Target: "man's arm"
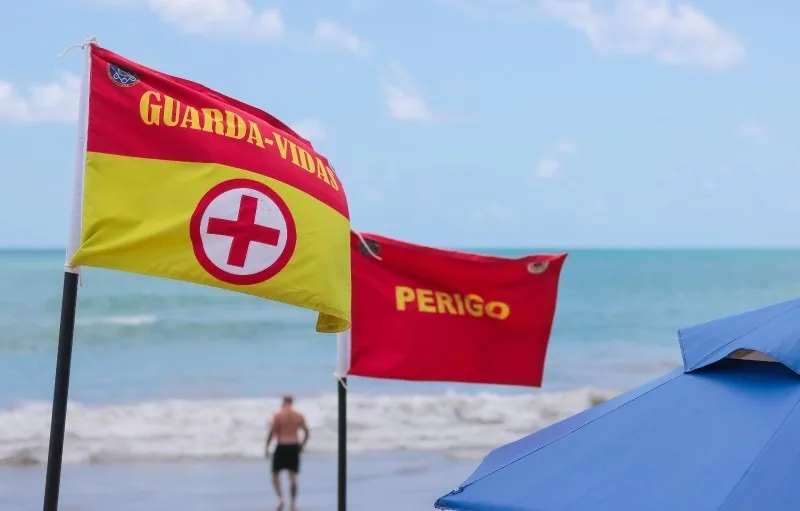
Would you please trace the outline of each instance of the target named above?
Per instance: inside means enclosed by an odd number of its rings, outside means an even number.
[[[275,430],[276,423],[278,418],[274,416],[270,424],[268,434],[266,439],[265,448],[265,456],[268,457],[269,455],[269,451],[270,445],[275,436],[276,431]]]
[[[304,436],[303,440],[301,444],[301,449],[304,449],[307,442],[308,442],[310,435],[310,431],[303,416],[301,416],[301,422],[300,429],[304,432]]]

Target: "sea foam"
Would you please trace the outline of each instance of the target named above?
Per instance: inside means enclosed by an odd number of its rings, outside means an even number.
[[[482,394],[376,395],[357,394],[348,396],[348,449],[352,452],[411,450],[441,451],[450,457],[461,459],[480,458],[493,449],[613,397],[614,392],[592,389],[517,395]],[[278,405],[277,400],[229,399],[225,400],[165,400],[106,406],[87,406],[73,402],[69,405],[64,457],[64,463],[90,463],[216,459],[253,459],[262,457],[266,430],[270,416]],[[26,403],[0,412],[0,465],[42,464],[46,462],[49,436],[50,403]],[[312,455],[336,452],[337,404],[335,394],[300,399],[296,407],[306,415],[311,431],[308,453]]]

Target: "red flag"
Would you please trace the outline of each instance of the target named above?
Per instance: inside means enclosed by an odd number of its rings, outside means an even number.
[[[464,253],[416,245],[375,235],[364,235],[365,244],[354,234],[351,238],[352,286],[352,318],[349,374],[377,378],[422,381],[435,381],[540,386],[548,343],[555,311],[559,278],[566,255],[531,255],[515,259]],[[379,257],[372,256],[364,244]]]

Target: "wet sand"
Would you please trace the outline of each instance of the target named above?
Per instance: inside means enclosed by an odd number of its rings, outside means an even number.
[[[269,465],[265,462],[186,462],[178,463],[138,463],[83,465],[65,465],[63,470],[59,511],[147,511],[177,509],[190,509],[194,511],[262,511],[275,509],[276,500],[270,484]],[[349,463],[348,511],[412,511],[433,509],[433,502],[458,484],[477,466],[477,462],[451,461],[438,453],[403,453],[364,455],[350,455]],[[41,511],[45,469],[41,466],[0,468],[0,508],[4,511]],[[301,470],[299,507],[301,511],[334,511],[336,507],[336,460],[332,457],[304,458]]]

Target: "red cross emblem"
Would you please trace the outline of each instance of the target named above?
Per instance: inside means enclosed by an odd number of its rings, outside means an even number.
[[[248,179],[234,179],[217,184],[202,197],[192,216],[190,224],[190,235],[195,256],[202,267],[214,277],[224,282],[237,285],[250,285],[262,282],[277,274],[290,260],[296,244],[296,228],[289,208],[276,192],[261,182]]]

